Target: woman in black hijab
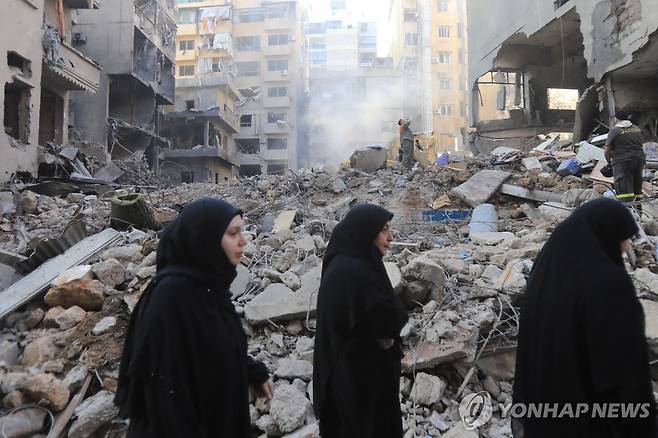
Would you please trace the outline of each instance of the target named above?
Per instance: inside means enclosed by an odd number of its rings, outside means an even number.
[[[121,416],[130,418],[128,437],[214,438],[219,437],[251,438],[248,386],[258,395],[271,398],[271,385],[266,367],[248,356],[246,338],[232,302],[229,287],[236,275],[236,269],[246,242],[241,232],[241,211],[221,200],[207,198],[190,203],[162,234],[157,253],[157,275],[134,309],[125,342],[116,400]]]
[[[318,297],[314,360],[314,406],[320,420],[322,438],[398,438],[403,436],[399,398],[399,386],[401,353],[399,333],[407,320],[406,312],[395,296],[382,260],[392,239],[390,225],[393,214],[380,207],[372,205],[360,205],[351,210],[334,229],[324,260],[321,284]]]
[[[631,215],[619,201],[601,198],[583,205],[555,229],[533,266],[524,300],[520,324],[514,393],[514,403],[558,403],[558,415],[567,403],[588,405],[588,412],[578,418],[523,418],[513,421],[514,437],[537,438],[613,438],[652,438],[656,436],[655,407],[650,380],[643,310],[636,296],[633,284],[624,267],[622,252],[638,229]],[[595,403],[622,403],[645,404],[639,412],[645,418],[617,419],[592,418]]]

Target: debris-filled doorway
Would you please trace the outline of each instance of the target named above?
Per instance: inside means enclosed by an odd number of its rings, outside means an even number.
[[[64,100],[59,96],[50,90],[42,88],[41,93],[41,100],[39,124],[39,144],[44,145],[49,142],[53,142],[59,144],[63,144],[64,109]]]
[[[3,121],[5,133],[15,139],[25,143],[29,142],[30,108],[30,89],[19,85],[14,82],[5,84],[4,91],[5,98],[4,103],[4,119]]]

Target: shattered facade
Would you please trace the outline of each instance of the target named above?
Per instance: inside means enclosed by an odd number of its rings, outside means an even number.
[[[480,152],[488,152],[503,140],[506,146],[523,148],[528,139],[540,133],[559,132],[573,134],[576,141],[585,139],[598,129],[600,134],[607,131],[608,118],[614,108],[632,111],[640,115],[636,123],[644,127],[646,136],[656,138],[656,111],[658,96],[655,92],[656,56],[656,39],[658,4],[650,0],[615,1],[575,0],[558,2],[508,1],[499,8],[490,9],[488,1],[468,1],[469,22],[469,81],[472,92],[472,125],[478,129]],[[555,98],[555,90],[562,93],[577,91],[578,105],[565,105]]]
[[[0,182],[8,182],[15,173],[23,173],[36,176],[41,155],[39,147],[52,143],[63,145],[69,142],[70,108],[70,97],[75,91],[92,97],[99,87],[100,67],[90,58],[83,55],[78,49],[76,35],[71,26],[80,10],[88,9],[90,14],[98,14],[99,2],[92,0],[10,0],[4,7],[0,25],[0,37],[5,48],[0,66],[0,78],[2,85],[0,96],[3,128],[0,134],[0,149],[2,156],[0,167]]]
[[[81,139],[106,146],[109,154],[115,161],[138,161],[145,157],[152,166],[156,166],[160,148],[168,146],[168,140],[160,136],[159,131],[162,118],[162,105],[170,105],[174,103],[175,80],[174,76],[176,29],[173,0],[114,0],[109,2],[103,14],[81,12],[74,29],[80,41],[80,50],[97,60],[103,67],[98,95],[92,98],[82,95],[75,96],[72,105],[73,122]]]

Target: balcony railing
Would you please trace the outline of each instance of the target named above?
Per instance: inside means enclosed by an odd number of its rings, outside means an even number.
[[[63,88],[70,90],[83,90],[96,93],[99,87],[101,67],[92,60],[86,57],[76,50],[64,42],[59,42],[57,49],[51,52],[44,54],[44,67],[47,74],[52,76],[55,81],[60,82]]]

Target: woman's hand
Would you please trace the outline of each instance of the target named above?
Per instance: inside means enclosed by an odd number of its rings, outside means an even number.
[[[251,386],[252,392],[256,399],[265,399],[269,402],[273,397],[273,384],[270,378],[268,381],[261,385],[257,385]]]
[[[393,347],[395,343],[395,339],[377,339],[377,342],[381,349],[387,350]]]

